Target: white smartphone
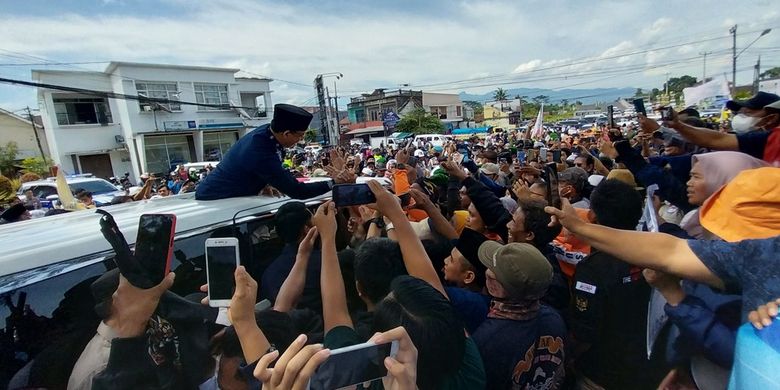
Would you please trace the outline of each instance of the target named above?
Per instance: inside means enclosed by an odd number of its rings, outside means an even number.
[[[235,238],[210,238],[205,241],[206,265],[209,305],[212,307],[228,307],[235,290],[235,271],[240,263],[238,240]]]
[[[376,344],[372,342],[367,342],[333,350],[327,360],[320,365],[310,380],[308,390],[322,390],[337,389],[373,381],[388,375],[387,370],[384,364],[384,359],[389,356],[394,358],[398,351],[398,340],[383,344]]]

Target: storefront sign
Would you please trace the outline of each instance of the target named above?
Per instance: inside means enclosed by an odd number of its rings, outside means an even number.
[[[183,130],[194,129],[196,128],[196,121],[164,121],[163,124],[164,130],[169,131]]]
[[[198,129],[215,129],[220,128],[218,129],[231,128],[241,128],[245,127],[244,122],[224,122],[220,120],[210,119],[198,120]]]

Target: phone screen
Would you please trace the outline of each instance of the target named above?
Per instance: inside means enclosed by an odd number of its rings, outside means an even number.
[[[671,119],[673,115],[673,109],[670,107],[665,107],[661,109],[661,114],[662,118],[661,119],[665,121],[670,120],[672,120]]]
[[[172,243],[172,236],[174,232],[175,216],[168,214],[145,214],[140,217],[135,249],[134,257],[146,271],[149,278],[154,285],[159,284],[169,272]]]
[[[463,161],[465,157],[465,155],[458,152],[454,153],[453,153],[452,158],[454,163],[455,162],[457,164],[461,164]]]
[[[641,99],[637,99],[633,100],[633,102],[636,113],[640,113],[646,116],[647,115],[643,99],[639,98]]]
[[[546,148],[540,148],[539,153],[539,157],[543,162],[547,160],[547,155],[548,149]]]
[[[561,158],[561,150],[560,150],[557,149],[552,151],[553,155],[553,162],[557,162],[556,163],[560,162]]]
[[[340,207],[369,204],[377,201],[373,193],[370,189],[367,184],[363,183],[357,184],[346,184],[334,185],[332,191],[333,197],[336,207]]]
[[[230,300],[234,294],[235,288],[235,272],[237,265],[236,250],[236,246],[210,246],[206,245],[206,253],[209,299],[214,301],[219,300]]]
[[[517,153],[517,163],[520,164],[525,164],[526,162],[526,158],[527,156],[525,151],[523,150],[518,150]]]
[[[559,191],[559,185],[558,178],[557,167],[555,163],[545,164],[545,170],[547,178],[548,194],[547,193],[548,200],[548,204],[559,209],[561,208],[561,203]]]
[[[608,126],[610,129],[615,128],[614,113],[614,106],[610,105],[608,107],[607,105],[608,121]]]
[[[356,349],[349,347],[343,349],[353,349],[342,353],[338,349],[331,352],[331,356],[323,363],[319,367],[310,380],[310,389],[315,390],[337,389],[353,385],[372,381],[388,374],[383,362],[386,357],[390,356],[392,343],[376,345],[366,344]]]

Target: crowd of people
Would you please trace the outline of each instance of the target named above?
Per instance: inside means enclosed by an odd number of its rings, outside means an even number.
[[[773,262],[780,250],[780,97],[762,92],[746,101],[730,101],[733,133],[706,128],[695,109],[687,108],[660,124],[640,114],[639,125],[572,135],[551,132],[532,140],[530,127],[447,143],[441,147],[426,145],[391,148],[333,148],[317,155],[274,155],[297,183],[275,178],[234,189],[221,185],[238,165],[224,162],[195,189],[203,200],[269,190],[268,185],[299,199],[363,177],[377,201],[371,204],[339,208],[330,200],[312,212],[302,201],[288,200],[275,214],[275,232],[286,244],[280,255],[262,273],[246,262],[235,272],[236,289],[227,312],[230,325],[192,326],[176,309],[183,299],[166,290],[175,282],[172,273],[158,286],[142,290],[115,273],[108,278],[109,307],[94,337],[77,361],[67,389],[105,388],[304,389],[333,349],[361,343],[399,341],[398,353],[382,361],[388,375],[360,388],[413,389],[652,389],[777,388],[780,339],[774,320],[780,304],[780,274]],[[273,130],[274,124],[252,136],[276,140],[275,148],[295,145],[303,133]],[[334,181],[301,183],[318,176],[330,176]],[[255,307],[261,300],[269,300],[270,308]],[[172,343],[170,328],[175,328],[179,338]]]

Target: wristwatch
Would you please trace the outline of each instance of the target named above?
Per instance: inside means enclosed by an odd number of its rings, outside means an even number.
[[[375,224],[378,228],[382,229],[385,228],[385,223],[383,218],[379,217],[377,218],[371,219],[370,222],[371,223]]]

